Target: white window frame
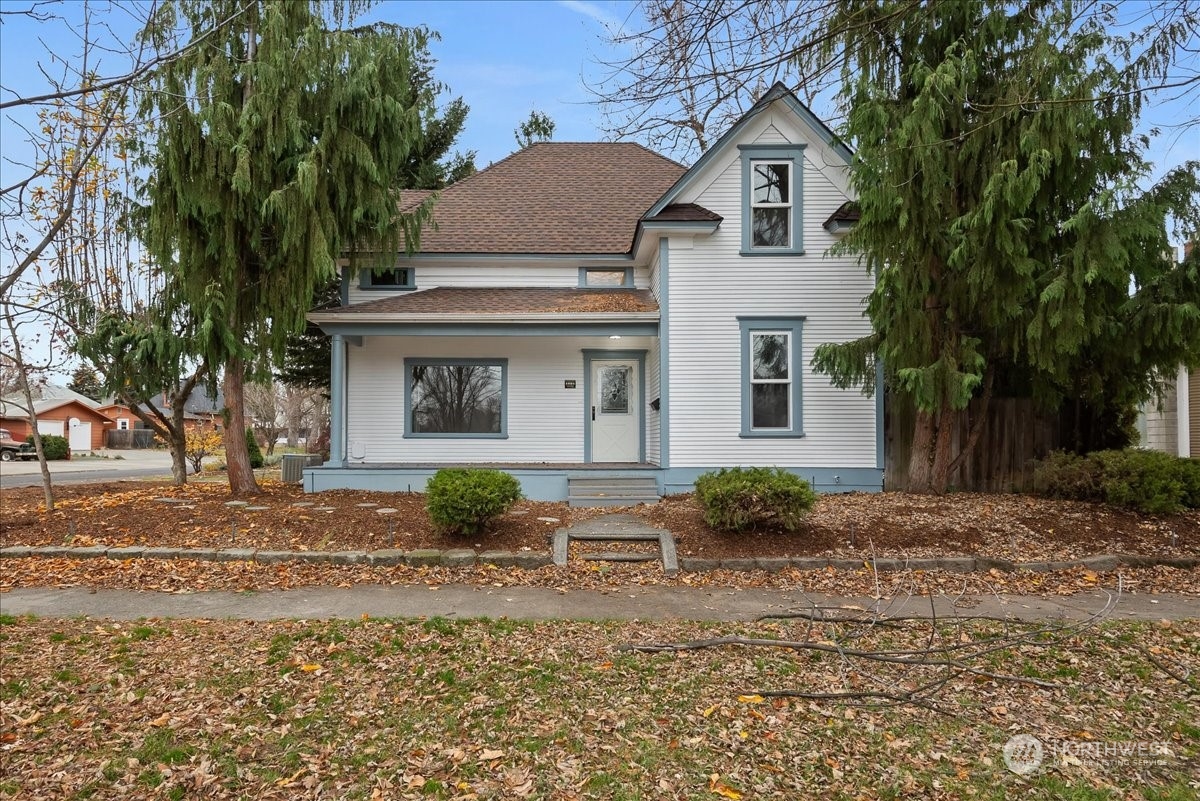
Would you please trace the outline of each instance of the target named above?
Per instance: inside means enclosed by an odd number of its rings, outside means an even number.
[[[792,330],[780,329],[749,330],[750,360],[749,382],[751,386],[751,401],[753,401],[753,385],[783,384],[787,386],[786,410],[787,414],[787,420],[785,426],[775,426],[769,427],[753,425],[753,409],[750,418],[751,423],[750,430],[754,432],[791,432],[793,423],[792,416],[793,385],[794,371],[792,367],[794,339]],[[787,378],[779,379],[755,378],[754,373],[754,343],[755,337],[784,335],[787,345]]]
[[[794,240],[793,220],[791,211],[794,203],[794,163],[789,160],[767,159],[752,159],[750,163],[751,179],[749,200],[750,204],[751,216],[749,223],[751,227],[751,246],[757,250],[788,250],[792,248]],[[754,213],[760,209],[784,209],[788,211],[785,217],[787,224],[787,242],[781,245],[761,245],[753,243],[753,227]],[[783,202],[756,201],[754,196],[755,178],[757,174],[757,170],[759,166],[778,167],[785,167],[787,175],[787,200]]]

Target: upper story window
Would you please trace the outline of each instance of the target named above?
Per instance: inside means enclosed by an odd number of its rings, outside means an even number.
[[[741,255],[797,255],[803,253],[802,229],[802,185],[803,145],[787,144],[783,145],[741,145],[743,206]]]
[[[752,177],[751,200],[751,225],[752,247],[787,248],[791,242],[791,208],[792,204],[791,179],[792,164],[788,162],[775,162],[753,161],[751,168]]]
[[[378,270],[370,268],[364,268],[359,272],[360,289],[371,290],[408,290],[415,289],[414,270],[408,267],[397,267],[388,269]]]
[[[579,272],[579,286],[595,288],[626,288],[634,286],[632,268],[598,268],[580,267]]]

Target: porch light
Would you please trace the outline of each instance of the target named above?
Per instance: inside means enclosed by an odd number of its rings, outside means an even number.
[[[611,340],[620,340],[623,336],[619,334],[614,334],[609,336],[610,341]]]

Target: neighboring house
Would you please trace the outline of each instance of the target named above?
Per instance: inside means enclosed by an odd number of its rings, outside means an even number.
[[[304,473],[307,491],[341,488],[421,490],[437,467],[490,464],[515,475],[529,498],[559,500],[584,494],[577,486],[600,482],[596,497],[622,482],[647,484],[655,495],[688,491],[699,474],[720,467],[766,465],[789,469],[826,491],[882,489],[882,403],[855,390],[839,390],[809,366],[816,345],[862,337],[871,331],[863,306],[874,280],[856,260],[827,253],[853,221],[847,148],[782,85],[776,85],[689,169],[632,143],[539,143],[531,146],[442,191],[433,210],[436,227],[422,232],[420,253],[398,258],[390,271],[343,269],[342,306],[309,314],[332,337],[331,460]]]
[[[49,397],[33,401],[38,429],[41,433],[67,437],[71,451],[78,452],[96,450],[105,446],[105,431],[115,428],[116,422],[103,413],[80,400],[69,397]],[[11,431],[13,438],[21,442],[31,433],[30,416],[25,402],[21,399],[10,396],[0,403],[0,426]]]
[[[199,428],[212,427],[219,432],[223,427],[223,409],[225,405],[223,393],[220,389],[214,390],[215,394],[211,394],[208,387],[202,385],[193,388],[184,404],[184,427],[190,430]],[[164,393],[158,397],[156,405],[168,414],[171,407],[170,398]]]
[[[1200,458],[1200,369],[1190,371],[1181,367],[1173,383],[1166,392],[1161,403],[1153,402],[1143,405],[1138,423],[1142,446],[1147,448],[1181,456]]]

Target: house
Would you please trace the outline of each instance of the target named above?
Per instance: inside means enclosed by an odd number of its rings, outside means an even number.
[[[1185,457],[1200,458],[1200,369],[1189,370],[1181,366],[1173,382],[1167,389],[1161,401],[1144,404],[1138,419],[1140,442],[1143,447]]]
[[[602,498],[618,486],[641,486],[649,496],[690,491],[698,475],[718,467],[768,465],[790,469],[825,492],[882,489],[882,403],[855,390],[839,390],[809,366],[815,346],[869,334],[863,305],[874,279],[855,259],[828,253],[855,218],[847,173],[850,151],[780,83],[776,85],[689,169],[633,143],[542,143],[533,145],[442,191],[417,254],[399,257],[388,270],[342,268],[342,305],[308,315],[332,337],[331,460],[303,473],[307,491],[343,488],[419,491],[439,466],[499,466],[518,478],[527,497],[537,499]]]
[[[97,450],[104,447],[106,431],[115,428],[116,422],[93,407],[94,401],[85,402],[74,397],[44,397],[34,401],[34,410],[37,420],[37,428],[41,433],[67,437],[70,449],[74,452]],[[10,396],[0,402],[0,426],[10,431],[14,440],[23,441],[31,432],[30,417],[26,402],[22,399]]]

